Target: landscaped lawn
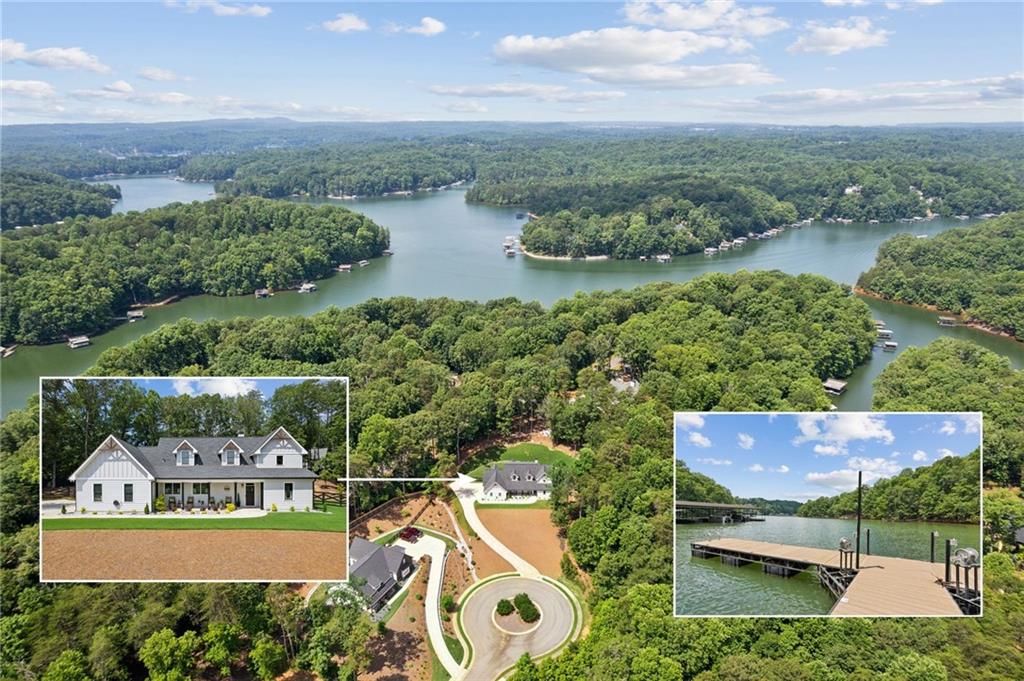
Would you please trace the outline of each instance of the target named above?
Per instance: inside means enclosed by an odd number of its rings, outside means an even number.
[[[347,527],[346,508],[340,505],[327,504],[327,512],[277,511],[261,517],[233,518],[229,516],[212,518],[194,517],[184,513],[179,517],[148,518],[144,516],[47,518],[42,520],[42,530],[110,530],[119,529],[142,530],[148,529],[159,530],[284,530],[345,532]]]
[[[529,462],[536,461],[542,464],[551,465],[558,462],[568,462],[572,460],[570,456],[562,452],[550,449],[544,445],[533,443],[521,443],[512,446],[499,453],[496,448],[482,452],[472,460],[478,465],[467,474],[478,480],[482,480],[485,470],[497,461],[500,467],[506,461],[525,461]]]

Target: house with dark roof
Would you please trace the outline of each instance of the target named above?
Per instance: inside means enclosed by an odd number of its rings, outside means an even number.
[[[354,537],[349,548],[349,581],[364,596],[371,611],[377,611],[395,594],[401,589],[404,582],[412,573],[414,564],[411,558],[402,547],[381,545],[359,537]]]
[[[535,497],[539,499],[549,499],[552,485],[549,466],[538,462],[507,461],[493,465],[485,471],[483,479],[482,500],[489,501],[499,501],[514,497]]]
[[[237,507],[270,509],[274,504],[280,510],[313,508],[313,488],[317,475],[305,466],[306,449],[282,426],[263,436],[208,437],[199,435],[161,438],[155,446],[138,446],[110,434],[69,478],[74,485],[77,510],[142,512],[147,505],[152,511],[157,497],[163,497],[169,506],[201,508],[230,503]]]

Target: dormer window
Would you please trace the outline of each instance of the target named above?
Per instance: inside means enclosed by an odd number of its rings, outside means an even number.
[[[185,466],[192,465],[192,452],[189,450],[179,450],[177,453],[177,464],[181,466]]]
[[[191,466],[195,464],[194,457],[197,451],[187,440],[182,440],[174,450],[175,460],[177,466]]]
[[[519,475],[514,473],[511,476],[511,480],[514,481],[519,481]]]
[[[528,473],[526,476],[526,480],[528,481],[532,481],[534,480],[534,476],[533,475]]]
[[[226,465],[237,465],[237,452],[232,449],[228,449],[224,451],[223,464]]]

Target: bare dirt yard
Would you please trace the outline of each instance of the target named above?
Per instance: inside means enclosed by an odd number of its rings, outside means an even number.
[[[42,532],[42,580],[185,580],[340,581],[346,578],[347,534],[334,532],[262,530],[67,530]]]
[[[558,536],[558,528],[552,523],[549,509],[519,508],[488,508],[484,506],[477,506],[477,514],[486,527],[505,545],[539,570],[543,574],[556,579],[561,575],[560,561],[564,552],[564,541]]]
[[[373,681],[395,681],[400,680],[425,681],[431,678],[431,658],[427,642],[424,602],[430,559],[425,559],[413,583],[409,585],[407,595],[401,605],[388,622],[385,633],[370,640],[366,647],[372,658],[368,668],[360,674],[358,678]]]

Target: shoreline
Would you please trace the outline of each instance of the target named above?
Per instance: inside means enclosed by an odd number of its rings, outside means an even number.
[[[854,294],[864,297],[926,311],[942,316],[954,317],[961,323],[957,325],[980,331],[1016,342],[1024,345],[1024,338],[1019,338],[1004,330],[979,320],[974,320],[961,313],[943,310],[934,305],[910,303],[889,298],[877,293],[864,289],[854,284],[851,288]]]
[[[609,260],[611,256],[605,255],[585,256],[581,258],[566,256],[555,256],[532,253],[520,244],[519,249],[522,254],[528,257],[540,260],[559,261],[602,261]]]

